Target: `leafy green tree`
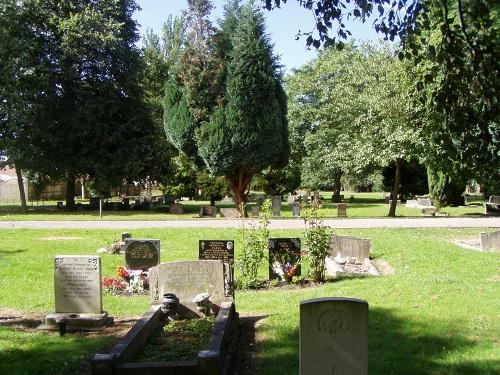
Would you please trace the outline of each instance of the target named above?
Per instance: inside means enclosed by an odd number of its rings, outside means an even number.
[[[302,167],[302,184],[314,188],[324,188],[326,184],[333,184],[335,194],[340,192],[340,183],[342,176],[356,175],[372,169],[376,166],[382,167],[392,162],[396,165],[393,191],[393,197],[398,195],[400,170],[403,160],[415,154],[419,140],[418,131],[413,128],[411,120],[412,113],[408,82],[403,65],[396,59],[387,47],[376,48],[369,45],[358,48],[348,45],[341,51],[332,48],[322,51],[317,60],[296,73],[289,81],[291,108],[290,114],[298,117],[291,122],[297,124],[306,124],[308,129],[304,137],[304,145],[306,152]],[[389,212],[390,217],[395,215],[396,202],[395,198]]]
[[[484,185],[499,189],[500,173],[499,113],[498,108],[499,86],[497,77],[500,63],[500,23],[498,19],[500,8],[498,1],[482,0],[444,0],[440,1],[424,0],[342,0],[338,1],[316,0],[304,1],[298,0],[301,6],[308,10],[313,10],[314,22],[313,31],[304,33],[307,45],[316,47],[332,45],[341,46],[351,33],[343,20],[347,19],[364,21],[372,16],[375,29],[391,41],[399,37],[401,48],[399,57],[410,60],[414,65],[418,78],[413,79],[414,87],[423,94],[419,100],[423,114],[418,115],[424,124],[429,136],[430,144],[428,163],[434,164],[432,169],[440,169],[454,176],[466,174],[468,178],[474,178]],[[262,0],[262,4],[268,9],[282,5],[288,0]]]
[[[416,195],[423,195],[429,193],[429,187],[427,177],[427,169],[415,160],[408,161],[404,160],[401,166],[400,183],[400,194],[405,200]],[[391,163],[383,169],[383,187],[384,191],[391,191],[394,186],[394,182],[396,163]]]
[[[209,0],[193,0],[188,3],[188,42],[191,46],[184,51],[178,76],[167,81],[165,99],[165,128],[168,136],[174,146],[187,155],[200,157],[212,176],[225,176],[233,193],[235,202],[241,209],[245,201],[246,191],[253,176],[266,167],[287,165],[289,151],[286,115],[286,97],[281,85],[281,74],[268,37],[265,33],[263,17],[251,4],[241,8],[238,1],[231,2],[226,8],[225,18],[218,33],[207,20],[212,6]]]
[[[465,204],[464,195],[465,186],[467,182],[464,177],[459,176],[455,177],[450,177],[450,175],[442,172],[438,172],[434,171],[430,168],[428,168],[428,173],[429,193],[432,200],[439,206],[459,206]]]
[[[33,15],[28,6],[21,5],[18,1],[2,0],[0,5],[0,148],[7,157],[6,164],[16,168],[21,198],[22,207],[26,210],[26,199],[22,174],[31,170],[45,171],[47,163],[42,149],[41,135],[45,133],[45,113],[43,109],[44,99],[42,93],[48,90],[48,82],[41,63],[35,63],[43,46],[39,40],[33,38],[31,34],[30,25]]]
[[[91,2],[80,0],[55,1],[27,0],[17,3],[22,17],[21,30],[30,30],[24,41],[32,58],[17,60],[20,72],[35,72],[35,106],[30,106],[30,95],[20,97],[21,103],[34,113],[28,121],[21,121],[27,127],[23,132],[30,140],[38,155],[43,156],[45,165],[33,164],[27,167],[54,178],[65,178],[67,182],[67,208],[74,208],[75,179],[80,176],[88,176],[100,185],[107,183],[114,186],[124,179],[140,179],[151,175],[151,161],[156,159],[155,149],[152,145],[158,134],[145,104],[139,80],[142,73],[139,52],[135,46],[137,39],[136,24],[131,15],[137,7],[133,0]],[[21,88],[17,94],[24,94]],[[16,60],[9,59],[9,64]]]
[[[417,90],[422,124],[431,144],[427,154],[427,162],[438,177],[447,174],[447,178],[438,178],[440,186],[446,186],[445,181],[461,181],[474,179],[484,186],[500,181],[500,113],[498,105],[500,86],[497,75],[500,68],[500,5],[494,2],[480,1],[452,0],[427,4],[427,12],[419,18],[428,25],[422,32],[411,39],[414,49],[411,57],[415,65],[414,71],[417,75]],[[455,202],[448,194],[443,194],[448,197],[442,201]]]
[[[252,178],[256,173],[269,166],[283,166],[287,164],[289,154],[288,131],[286,115],[286,97],[281,84],[281,78],[276,59],[272,53],[272,46],[266,34],[262,15],[249,4],[242,12],[233,42],[233,49],[228,67],[227,86],[225,97],[226,105],[218,108],[211,117],[209,123],[200,129],[199,138],[199,153],[213,175],[224,175],[228,180],[236,204],[241,207],[245,200],[246,190]]]

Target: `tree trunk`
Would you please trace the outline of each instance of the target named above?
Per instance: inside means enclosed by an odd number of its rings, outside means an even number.
[[[245,216],[245,212],[244,207],[246,200],[246,191],[250,182],[251,182],[254,172],[243,167],[238,167],[234,169],[232,174],[226,175],[226,179],[227,179],[232,192],[234,201],[238,210],[240,211],[240,215],[243,217]]]
[[[396,165],[395,172],[394,183],[393,190],[391,196],[392,196],[389,213],[388,216],[391,217],[395,217],[396,215],[396,210],[397,202],[399,191],[401,175],[401,169],[402,161],[404,161],[400,158],[397,158],[395,162],[395,167]]]
[[[67,177],[66,194],[66,209],[72,212],[75,208],[75,184],[76,178],[73,173],[68,173]]]
[[[342,173],[340,172],[334,176],[334,180],[333,195],[336,196],[340,196],[341,190],[341,181]]]
[[[27,212],[26,193],[24,188],[24,184],[22,176],[22,170],[16,166],[16,172],[18,184],[20,195],[22,211]]]

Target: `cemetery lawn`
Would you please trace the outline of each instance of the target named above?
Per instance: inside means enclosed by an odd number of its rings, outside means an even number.
[[[180,220],[192,219],[198,216],[201,206],[210,205],[209,201],[185,201],[179,202],[185,207],[186,213],[181,215],[168,214],[166,206],[156,207],[149,211],[137,211],[132,209],[127,211],[111,210],[104,210],[102,220],[99,215],[99,211],[81,211],[67,212],[56,207],[56,201],[49,201],[38,204],[31,202],[28,206],[28,212],[22,212],[19,204],[0,204],[0,221],[37,220],[88,220],[92,221],[105,220],[136,220],[140,221],[155,220]],[[381,193],[354,193],[344,192],[345,201],[348,205],[347,212],[348,217],[354,218],[365,217],[386,217],[389,211],[389,205],[385,203]],[[484,215],[483,199],[475,196],[467,205],[458,207],[444,207],[439,211],[453,217],[478,217]],[[319,211],[320,215],[326,217],[337,217],[337,204],[330,202],[331,192],[320,192],[324,203]],[[403,204],[398,204],[396,211],[396,217],[420,217],[420,209],[414,208],[408,208]],[[281,218],[292,218],[292,211],[285,198],[282,204]],[[225,204],[218,202],[216,208],[229,207],[234,207],[234,204]],[[251,213],[251,207],[256,203],[249,203],[246,210]],[[310,206],[305,205],[302,211],[302,217]],[[87,204],[88,200],[82,203]]]
[[[252,367],[255,374],[263,375],[298,374],[299,302],[311,298],[340,296],[366,299],[369,304],[369,370],[371,375],[434,374],[498,374],[500,369],[500,254],[478,252],[461,248],[452,243],[456,239],[477,239],[481,229],[360,229],[356,230],[335,230],[335,234],[345,234],[371,238],[373,260],[387,262],[395,271],[394,275],[381,277],[349,278],[314,286],[300,286],[273,287],[266,290],[236,292],[236,307],[241,317],[255,326],[255,352]],[[126,331],[112,328],[99,335],[50,334],[33,330],[37,324],[54,306],[53,275],[53,256],[58,255],[96,255],[95,251],[119,238],[121,230],[19,230],[0,231],[0,374],[68,375],[89,373],[89,361],[95,353],[107,351],[117,335]],[[131,231],[134,238],[159,238],[161,242],[161,262],[197,259],[199,239],[235,239],[236,261],[241,251],[241,232],[233,229],[152,229]],[[103,306],[119,325],[141,315],[148,308],[148,296],[116,296],[103,291]],[[124,263],[123,255],[102,254],[102,276],[114,276],[116,267]],[[301,230],[271,231],[274,237],[301,237]],[[268,265],[262,265],[260,272],[262,279],[266,277]],[[308,272],[308,263],[304,260],[303,272]]]

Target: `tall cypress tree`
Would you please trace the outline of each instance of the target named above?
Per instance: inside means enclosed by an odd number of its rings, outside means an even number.
[[[272,46],[265,32],[263,15],[249,3],[241,10],[232,42],[232,50],[229,56],[225,100],[225,105],[219,107],[211,117],[209,123],[200,128],[198,139],[199,143],[199,153],[212,174],[225,176],[233,193],[235,203],[240,207],[245,201],[245,193],[254,174],[269,166],[285,166],[289,155],[288,130],[286,115],[286,97],[281,84],[281,75],[277,60],[272,51]]]

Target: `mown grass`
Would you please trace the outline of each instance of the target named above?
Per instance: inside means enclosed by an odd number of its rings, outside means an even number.
[[[156,220],[174,220],[191,219],[198,216],[201,206],[209,205],[209,201],[181,201],[186,210],[185,214],[179,215],[170,214],[166,212],[166,207],[156,207],[148,211],[137,211],[132,209],[127,211],[111,210],[104,210],[102,219],[97,211],[79,211],[69,212],[56,208],[56,201],[49,201],[41,205],[29,204],[27,212],[23,212],[19,206],[11,204],[5,205],[0,205],[0,221],[37,220],[137,220],[141,221]],[[381,193],[353,193],[345,192],[345,201],[348,205],[347,213],[348,217],[384,217],[388,215],[389,205],[385,202]],[[458,207],[447,207],[440,209],[441,213],[456,217],[460,216],[471,217],[483,215],[482,198],[476,197],[466,205]],[[319,212],[323,217],[337,217],[337,203],[331,203],[331,192],[320,192],[324,202]],[[420,210],[415,208],[408,208],[403,204],[397,205],[396,216],[405,217],[420,217]],[[282,204],[281,218],[292,218],[292,211],[285,200]],[[217,203],[217,207],[234,207],[234,204],[227,204]],[[251,213],[251,208],[256,203],[249,203],[246,210]],[[306,210],[309,206],[304,204],[302,216]]]
[[[337,296],[362,298],[369,302],[369,367],[371,375],[400,374],[495,374],[499,373],[500,321],[500,254],[484,253],[462,249],[453,243],[454,239],[477,238],[481,229],[361,229],[357,230],[335,230],[339,234],[349,234],[372,239],[374,259],[387,261],[396,271],[394,276],[345,279],[312,287],[291,287],[256,291],[236,291],[236,307],[242,316],[251,315],[257,323],[257,346],[259,350],[253,365],[258,375],[298,374],[298,358],[299,302],[311,298]],[[15,309],[42,317],[53,308],[53,256],[63,254],[95,254],[96,249],[110,243],[120,235],[120,231],[104,230],[2,230],[0,234],[0,307]],[[53,334],[33,333],[9,325],[0,328],[0,374],[73,374],[85,360],[106,346],[111,338],[91,339],[69,335],[62,337]],[[241,252],[241,234],[238,230],[190,229],[131,230],[135,238],[159,238],[161,242],[161,261],[197,258],[198,239],[235,239],[236,260]],[[138,316],[147,309],[148,296],[123,297],[103,292],[103,307],[114,317]],[[102,254],[103,276],[113,276],[116,266],[123,264],[123,255]],[[273,231],[272,236],[301,236],[301,230]],[[260,271],[263,278],[266,274],[265,264]],[[309,267],[305,261],[304,272]]]

